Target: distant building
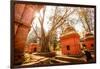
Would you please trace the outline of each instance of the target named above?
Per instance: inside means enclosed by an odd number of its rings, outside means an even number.
[[[36,43],[31,43],[25,48],[25,52],[32,53],[41,51],[40,50],[40,46]]]
[[[80,56],[81,54],[81,50],[80,41],[80,37],[78,33],[77,33],[73,27],[69,26],[70,27],[67,27],[62,35],[61,34],[60,40],[61,46],[61,50],[63,55],[74,56]]]
[[[89,33],[86,33],[84,38],[82,40],[82,46],[86,48],[90,51],[93,51],[95,47],[94,42],[94,35],[93,34],[88,32]]]

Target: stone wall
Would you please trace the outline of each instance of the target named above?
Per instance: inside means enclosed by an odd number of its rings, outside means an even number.
[[[37,12],[41,9],[39,8],[43,8],[38,6],[39,5],[25,4],[17,4],[17,2],[14,6],[14,23],[13,21],[14,25],[14,42],[15,40],[14,44],[13,49],[14,47],[14,63],[12,64],[16,65],[17,64],[18,65],[23,63],[24,59],[24,50],[27,37],[27,36],[29,32],[31,27],[32,21],[34,18],[35,12]]]

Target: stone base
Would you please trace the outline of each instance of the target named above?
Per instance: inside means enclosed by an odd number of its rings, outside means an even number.
[[[24,54],[22,53],[17,54],[19,53],[15,53],[14,56],[14,65],[19,65],[23,63],[24,61]]]
[[[66,56],[73,57],[79,58],[83,56],[83,54],[76,54],[72,55],[74,54],[70,54]]]
[[[56,56],[56,53],[54,52],[44,52],[46,53],[42,52],[44,53],[37,53],[36,55],[47,57],[50,57],[51,58]]]

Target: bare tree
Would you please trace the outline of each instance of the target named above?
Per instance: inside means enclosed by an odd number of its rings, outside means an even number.
[[[94,21],[93,22],[94,18],[94,9],[92,8],[80,8],[78,12],[79,13],[79,17],[82,23],[84,28],[86,31],[87,32],[92,32],[90,31],[94,30],[94,25],[93,27],[94,23],[93,25]]]
[[[41,28],[41,32],[40,36],[38,35],[36,30],[33,28],[33,30],[34,30],[36,35],[40,40],[41,52],[50,52],[49,45],[50,47],[50,41],[52,40],[52,36],[54,36],[56,32],[56,30],[60,27],[65,23],[67,22],[67,17],[68,17],[77,9],[73,9],[71,12],[70,9],[71,8],[64,8],[65,12],[64,10],[63,13],[61,12],[59,8],[60,7],[55,7],[54,15],[50,17],[53,19],[49,20],[51,23],[50,27],[51,25],[51,27],[48,32],[45,32],[44,25],[45,15],[46,9],[46,5],[43,10],[43,15],[40,15],[38,18]],[[62,13],[62,15],[60,14]],[[69,13],[69,11],[70,11],[70,12]],[[48,21],[48,23],[49,23],[49,22]]]

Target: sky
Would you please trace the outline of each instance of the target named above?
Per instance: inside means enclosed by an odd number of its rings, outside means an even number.
[[[46,6],[45,18],[43,19],[45,19],[44,22],[44,27],[46,34],[51,27],[49,23],[48,23],[50,16],[53,16],[54,15],[55,7],[56,6]],[[77,34],[78,32],[80,36],[83,37],[84,27],[83,29],[82,24],[80,20],[76,22],[78,23],[74,25],[74,27],[77,32]],[[40,13],[38,12],[35,13],[35,18],[32,23],[34,28],[35,28],[36,24],[39,28],[40,26],[40,24],[38,18],[41,16],[39,15],[43,16],[43,12],[42,14],[43,10],[42,8],[40,11]],[[69,15],[69,19],[74,19],[74,23],[76,19],[77,20],[79,17],[77,12],[74,12],[70,17]],[[60,34],[58,30],[58,34],[57,32],[58,36],[59,39],[60,35]],[[33,31],[32,27],[31,30],[29,34]],[[73,7],[70,8],[73,10]],[[63,7],[62,6],[62,8],[63,8]]]

